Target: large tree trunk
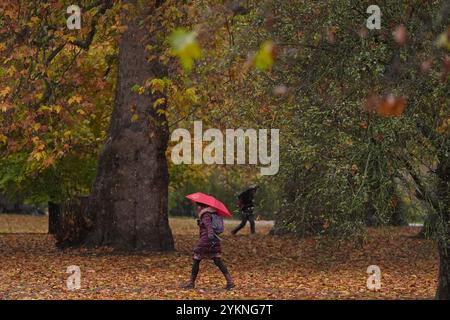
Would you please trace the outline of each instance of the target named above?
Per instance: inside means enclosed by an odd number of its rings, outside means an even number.
[[[439,201],[439,207],[442,229],[444,235],[439,235],[439,251],[440,263],[438,283],[438,288],[436,294],[436,299],[441,299],[450,300],[450,159],[448,155],[450,151],[447,147],[447,152],[442,152],[441,160],[436,171],[439,178],[437,190]]]
[[[155,9],[143,4],[135,6],[136,11],[124,14],[124,20],[128,27],[122,36],[119,45],[119,66],[115,102],[107,140],[100,156],[98,171],[91,195],[87,210],[95,216],[94,226],[86,241],[87,245],[99,246],[106,245],[128,250],[172,250],[174,245],[167,214],[168,190],[168,170],[166,156],[168,137],[168,125],[164,113],[159,113],[152,107],[154,102],[159,96],[148,93],[140,94],[133,91],[132,87],[137,84],[143,86],[147,79],[166,77],[167,70],[157,59],[147,62],[146,45],[152,42],[152,34],[145,30],[146,23],[138,24]],[[133,5],[139,1],[128,1]]]
[[[443,300],[450,300],[450,246],[444,242],[440,242],[439,245],[439,258],[440,256],[439,271],[438,286],[436,294],[436,299]]]

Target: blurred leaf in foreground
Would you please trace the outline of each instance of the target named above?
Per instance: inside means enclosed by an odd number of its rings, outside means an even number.
[[[391,94],[385,97],[380,97],[376,95],[372,95],[368,97],[365,104],[366,110],[371,111],[375,111],[379,116],[384,117],[393,117],[402,115],[406,107],[406,97],[398,97]]]
[[[450,50],[450,26],[447,31],[440,34],[438,38],[436,43],[438,47],[443,47],[449,50]]]
[[[260,49],[256,54],[254,58],[254,66],[256,69],[263,70],[269,69],[273,64],[276,54],[276,47],[273,41],[267,41],[262,44]]]
[[[190,32],[183,29],[177,29],[169,36],[169,40],[171,47],[171,54],[179,58],[182,66],[185,71],[189,71],[192,69],[194,61],[201,57],[201,49],[197,41],[197,32]]]

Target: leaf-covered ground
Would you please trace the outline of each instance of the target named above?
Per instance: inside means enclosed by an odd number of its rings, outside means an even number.
[[[358,248],[350,243],[325,242],[314,239],[299,240],[292,237],[268,236],[271,223],[259,222],[257,236],[248,236],[248,230],[237,236],[230,236],[228,230],[238,222],[233,221],[227,224],[224,245],[224,260],[229,267],[237,285],[236,289],[229,292],[223,290],[224,279],[210,260],[202,262],[196,290],[178,290],[179,284],[188,279],[191,265],[191,249],[197,239],[197,226],[193,219],[170,219],[176,243],[177,252],[128,254],[99,250],[72,249],[63,251],[56,249],[52,237],[38,232],[46,232],[47,217],[0,215],[0,263],[0,299],[244,299],[432,299],[435,291],[438,267],[436,247],[433,241],[415,238],[418,228],[387,228],[370,231],[364,246]],[[382,273],[382,289],[378,292],[371,292],[366,287],[368,265],[379,265]],[[81,269],[81,290],[69,291],[66,287],[66,268],[71,265],[78,265]],[[5,234],[16,231],[33,233]]]

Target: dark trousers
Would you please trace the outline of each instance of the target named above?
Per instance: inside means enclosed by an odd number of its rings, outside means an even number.
[[[248,221],[250,225],[251,233],[254,234],[255,232],[255,218],[253,213],[243,213],[242,215],[242,219],[240,224],[232,230],[232,233],[235,234],[245,226],[247,222]]]
[[[213,260],[215,265],[218,267],[223,274],[227,282],[227,286],[226,289],[230,289],[234,287],[234,284],[231,276],[227,268],[220,258],[214,258]],[[187,284],[182,286],[182,288],[190,289],[194,288],[196,279],[199,272],[199,268],[201,260],[194,259],[193,262],[191,276],[190,280]]]

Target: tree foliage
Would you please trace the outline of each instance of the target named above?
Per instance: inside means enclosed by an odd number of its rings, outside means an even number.
[[[278,216],[279,227],[303,235],[325,233],[341,236],[360,235],[365,226],[404,222],[399,215],[399,204],[415,197],[417,193],[430,195],[427,180],[434,180],[434,170],[448,143],[448,53],[436,45],[436,40],[447,44],[448,5],[445,1],[429,2],[397,2],[383,1],[378,4],[383,12],[381,30],[369,30],[364,26],[368,15],[365,10],[371,3],[358,1],[309,2],[297,1],[249,2],[247,15],[234,17],[227,46],[228,64],[216,62],[215,66],[229,77],[224,87],[233,99],[230,103],[231,116],[226,119],[231,123],[238,117],[248,125],[280,128],[282,133],[281,152],[281,173],[271,180],[278,189],[282,207]],[[262,70],[247,68],[255,64]]]

